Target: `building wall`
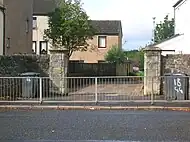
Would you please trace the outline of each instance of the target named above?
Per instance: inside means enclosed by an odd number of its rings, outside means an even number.
[[[183,2],[180,2],[182,3],[178,5],[175,9],[175,34],[179,34],[188,33],[190,32],[189,26],[190,22],[190,8],[189,10],[190,5],[190,1],[188,0],[183,0]]]
[[[4,5],[6,9],[5,14],[6,14],[5,29],[6,27],[5,34],[6,42],[5,53],[8,54],[28,53],[32,53],[32,25],[33,5],[33,0],[5,0],[4,3]]]
[[[4,17],[3,12],[0,8],[0,55],[3,55],[3,49],[4,35],[4,29],[3,31],[4,27]],[[1,2],[0,5],[1,7]]]
[[[48,17],[46,16],[34,16],[36,15],[32,16],[37,18],[37,23],[36,21],[37,26],[36,29],[33,29],[33,41],[37,42],[35,43],[36,45],[34,46],[33,44],[33,50],[37,51],[36,52],[36,54],[40,54],[40,41],[44,41],[44,30],[47,29],[48,29]],[[51,46],[49,42],[47,45],[47,48],[50,49],[51,49]],[[49,54],[49,49],[48,51]],[[35,48],[37,49],[34,49]]]
[[[173,54],[190,54],[190,39],[189,41],[190,33],[190,27],[189,29],[190,21],[190,8],[189,10],[190,4],[190,0],[184,0],[176,7],[175,8],[175,34],[182,34],[179,36],[174,38],[167,41],[161,43],[157,45],[155,45],[163,50],[175,50],[175,52],[171,51],[172,52],[162,52],[162,55]]]
[[[3,0],[0,0],[0,5],[3,5]]]
[[[179,34],[184,34],[184,39],[182,44],[181,42],[181,47],[183,48],[184,54],[190,54],[190,39],[189,41],[190,33],[190,27],[189,29],[190,21],[190,8],[189,10],[190,5],[190,1],[188,0],[183,0],[183,2],[176,7],[175,12],[175,34],[181,33]]]
[[[93,40],[89,40],[89,46],[87,51],[83,51],[83,52],[78,51],[74,52],[70,58],[70,60],[84,60],[85,63],[97,63],[99,59],[100,60],[104,60],[104,57],[110,48],[114,45],[118,45],[120,44],[120,40],[119,36],[107,36],[107,44],[106,48],[98,48],[98,36],[94,36]]]

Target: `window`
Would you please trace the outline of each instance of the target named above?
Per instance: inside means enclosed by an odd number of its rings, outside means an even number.
[[[98,48],[106,48],[106,36],[98,36]]]
[[[37,29],[37,17],[33,17],[33,29]]]
[[[48,50],[48,42],[46,41],[40,41],[40,54],[47,54]]]
[[[37,42],[35,41],[33,41],[32,51],[34,55],[35,53],[36,55],[36,51],[37,45],[36,46]]]

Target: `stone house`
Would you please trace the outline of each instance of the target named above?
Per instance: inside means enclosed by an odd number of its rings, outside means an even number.
[[[190,27],[189,29],[190,21],[190,8],[189,10],[190,4],[190,0],[179,0],[173,5],[174,11],[175,29],[175,34],[174,36],[163,41],[159,43],[151,45],[154,47],[158,47],[162,50],[169,50],[166,52],[167,51],[163,52],[162,51],[162,55],[171,54],[190,54],[190,48],[187,48],[190,46],[190,42],[189,38],[190,34]],[[175,51],[172,51],[173,49]],[[171,51],[169,51],[170,49]]]

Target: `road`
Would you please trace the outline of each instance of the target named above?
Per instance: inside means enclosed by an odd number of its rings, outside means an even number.
[[[112,140],[116,140],[124,142],[139,141],[137,142],[148,141],[152,142],[157,141],[166,141],[164,142],[175,141],[186,142],[190,141],[190,113],[184,112],[160,111],[92,111],[87,111],[79,110],[75,111],[55,110],[1,110],[0,115],[0,141],[4,142],[8,141],[21,142],[57,142],[55,141],[63,142],[99,142],[100,140],[104,140],[100,142],[118,142]]]

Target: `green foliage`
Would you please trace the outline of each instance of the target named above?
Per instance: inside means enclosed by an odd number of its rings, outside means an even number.
[[[156,27],[154,32],[155,36],[154,42],[156,43],[168,38],[173,36],[174,34],[174,21],[173,17],[171,20],[169,20],[168,15],[166,15],[163,22],[161,22],[158,24],[156,24]]]
[[[105,56],[105,60],[108,62],[113,63],[119,63],[120,64],[125,62],[126,58],[125,54],[122,49],[121,49],[116,45],[114,45],[107,53]]]
[[[131,51],[126,51],[124,52],[126,57],[128,57],[128,59],[133,61],[135,65],[139,67],[141,69],[139,70],[144,70],[144,54],[143,50],[129,50]]]
[[[144,72],[140,71],[135,74],[138,76],[144,76]]]
[[[88,39],[92,39],[93,36],[95,31],[91,25],[90,22],[89,18],[85,11],[83,10],[82,5],[80,0],[65,0],[60,2],[59,6],[53,12],[49,13],[49,21],[48,19],[49,29],[44,30],[44,38],[50,42],[51,42],[53,48],[66,48],[68,51],[68,56],[70,57],[74,51],[86,51],[88,45],[87,41]]]

